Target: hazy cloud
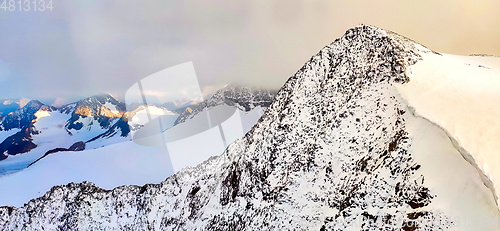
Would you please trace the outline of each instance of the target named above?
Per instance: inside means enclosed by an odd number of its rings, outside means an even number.
[[[25,105],[31,101],[31,99],[25,98],[21,98],[18,103],[19,103],[20,108],[24,107]]]
[[[65,105],[67,102],[67,100],[63,98],[57,97],[52,104],[52,106],[57,107],[59,107]]]
[[[11,100],[5,100],[3,103],[3,105],[9,105],[13,103],[15,103]]]
[[[226,0],[204,1],[197,0],[177,1],[137,1],[84,0],[80,1],[54,1],[53,12],[0,12],[0,97],[66,98],[70,101],[101,92],[110,92],[123,98],[126,90],[139,80],[156,72],[192,60],[202,89],[209,89],[235,82],[263,87],[278,88],[313,55],[323,47],[342,35],[346,29],[364,23],[395,31],[440,52],[466,55],[472,53],[500,54],[500,1],[492,0],[469,1],[459,0],[433,1],[429,0],[411,1],[336,1],[324,0],[312,1],[294,0],[262,1],[234,1]]]

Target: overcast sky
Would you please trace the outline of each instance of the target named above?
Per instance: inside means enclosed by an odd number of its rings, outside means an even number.
[[[18,97],[37,98],[49,103],[59,97],[58,101],[70,101],[102,92],[108,92],[122,97],[128,88],[141,79],[166,68],[192,60],[202,90],[210,92],[225,84],[236,82],[261,87],[278,88],[310,58],[323,47],[342,35],[348,28],[361,24],[370,24],[399,33],[439,52],[466,55],[473,53],[500,55],[500,0],[449,0],[445,1],[425,0],[363,1],[299,0],[257,1],[238,0],[130,1],[88,0],[77,1],[65,0],[53,0],[53,11],[7,12],[0,10],[0,98]]]

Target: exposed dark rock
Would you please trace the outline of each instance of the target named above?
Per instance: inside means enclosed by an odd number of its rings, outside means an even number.
[[[78,142],[77,142],[72,145],[68,148],[68,151],[81,151],[85,150],[85,146],[86,147],[85,143],[86,142],[80,141]]]
[[[114,136],[119,133],[121,137],[125,137],[129,135],[130,131],[130,127],[128,123],[127,114],[124,114],[119,120],[106,131],[103,133],[85,142],[88,143],[104,138],[109,138]]]
[[[52,149],[46,152],[43,156],[39,158],[35,161],[28,165],[27,167],[29,167],[36,163],[47,156],[58,152],[75,151],[81,151],[85,150],[85,142],[81,141],[75,143],[68,148],[58,148]]]
[[[4,141],[0,143],[0,160],[4,160],[10,155],[16,155],[28,152],[38,146],[32,142],[31,134],[32,126],[30,126],[18,132],[11,136],[7,137]]]
[[[98,95],[87,98],[74,103],[63,106],[60,111],[67,114],[71,113],[71,119],[67,122],[66,127],[69,130],[82,130],[84,124],[78,120],[90,117],[92,117],[94,121],[102,127],[107,129],[111,127],[116,118],[121,118],[126,110],[125,104],[118,101],[108,94],[101,94],[103,95]],[[104,105],[107,103],[113,105],[118,113],[119,114],[115,113],[106,107]]]
[[[391,91],[393,83],[405,83],[409,81],[404,69],[420,60],[419,53],[430,51],[399,35],[370,26],[360,26],[347,31],[344,36],[324,48],[307,62],[280,90],[258,123],[244,137],[229,145],[222,155],[211,158],[194,168],[186,168],[158,184],[141,186],[124,186],[108,191],[86,182],[54,187],[42,197],[33,199],[22,207],[9,212],[9,208],[0,207],[0,228],[7,230],[34,230],[49,226],[59,230],[286,230],[344,230],[356,224],[357,219],[363,218],[358,230],[438,230],[448,228],[449,215],[431,207],[434,196],[424,183],[422,174],[410,151],[412,141],[407,135],[406,121],[409,113],[400,113],[409,109],[404,101]],[[405,225],[410,221],[418,222],[425,218],[440,221],[431,224]],[[396,227],[389,221],[399,219],[406,223]],[[421,215],[407,215],[415,207]],[[370,207],[380,211],[376,214],[367,212]],[[246,110],[250,105],[239,105]]]
[[[0,131],[6,131],[15,128],[21,129],[22,130],[28,128],[34,119],[36,119],[35,113],[40,110],[51,111],[56,110],[56,108],[48,106],[36,100],[32,100],[27,103],[24,107],[20,108],[15,111],[10,113],[2,118],[0,125]]]
[[[219,90],[213,95],[208,99],[202,102],[196,107],[189,106],[189,110],[187,110],[188,107],[185,108],[177,119],[174,124],[179,124],[196,115],[206,109],[209,109],[216,106],[224,104],[230,106],[236,107],[243,111],[249,111],[258,106],[264,107],[268,107],[271,103],[276,93],[268,90],[256,89],[233,85],[231,85]]]

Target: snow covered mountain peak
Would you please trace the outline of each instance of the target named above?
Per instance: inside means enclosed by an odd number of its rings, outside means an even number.
[[[211,96],[209,100],[204,104],[222,104],[220,103],[232,104],[242,110],[248,111],[259,105],[259,102],[264,102],[268,103],[271,102],[275,94],[271,91],[263,89],[258,89],[247,87],[240,85],[229,85],[218,90],[215,94]],[[266,107],[269,105],[261,105]]]
[[[109,128],[114,120],[114,119],[122,117],[126,110],[125,104],[120,102],[114,98],[109,94],[100,94],[79,101],[75,103],[69,104],[64,106],[59,110],[63,113],[72,115],[66,126],[69,129],[79,130],[83,127],[88,127],[92,125],[94,120],[98,122],[102,128]],[[89,120],[87,121],[84,124],[84,120]]]
[[[1,118],[0,125],[0,131],[6,131],[14,128],[25,129],[30,125],[33,119],[36,119],[35,113],[41,110],[54,110],[55,108],[45,105],[37,100],[30,100],[27,104],[20,108],[16,110]]]
[[[112,111],[118,111],[122,113],[126,110],[124,104],[114,98],[111,94],[103,93],[86,98],[73,103],[67,104],[61,107],[60,111],[66,114],[72,113],[76,108],[81,107],[92,107],[97,108],[101,106],[105,106],[107,108]],[[89,115],[97,112],[91,112],[89,111]],[[98,109],[93,109],[96,110]]]
[[[44,105],[44,104],[37,100],[31,100],[24,106],[23,107],[31,108],[35,107],[39,107],[43,105]]]
[[[110,111],[114,113],[114,117],[121,116],[125,110],[125,105],[117,100],[109,94],[99,94],[81,100],[77,102],[66,105],[61,108],[61,111],[69,114],[68,112],[73,112],[78,110],[78,113],[81,113],[81,115],[90,116],[97,116],[103,113]],[[102,107],[107,108],[101,110],[101,106]]]
[[[426,54],[441,55],[397,34],[369,26],[360,26],[348,30],[345,35],[319,51],[282,87],[257,124],[242,138],[229,145],[222,155],[211,158],[196,167],[187,167],[159,184],[139,186],[124,186],[108,191],[87,182],[56,186],[42,197],[32,200],[20,208],[8,207],[0,208],[0,228],[7,230],[59,229],[110,230],[374,230],[467,230],[463,223],[457,223],[456,217],[497,217],[499,213],[490,190],[485,185],[478,171],[462,157],[445,130],[425,118],[415,115],[407,99],[403,98],[397,88],[419,80],[410,78],[411,66],[421,62]],[[491,225],[480,230],[498,230],[498,226]]]
[[[255,108],[259,106],[264,107],[268,107],[272,101],[276,93],[269,90],[263,89],[255,89],[243,86],[235,85],[229,85],[219,90],[208,99],[202,102],[193,110],[187,110],[181,113],[175,122],[175,124],[181,123],[195,116],[201,112],[215,107],[223,104],[234,107],[242,111],[248,112]]]

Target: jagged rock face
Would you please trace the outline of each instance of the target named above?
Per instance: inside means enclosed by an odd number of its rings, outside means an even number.
[[[408,116],[407,107],[394,91],[392,84],[409,81],[405,74],[405,67],[419,60],[418,52],[430,52],[395,34],[365,25],[350,30],[342,37],[323,49],[303,66],[281,89],[256,126],[243,138],[230,145],[221,156],[211,158],[195,168],[186,168],[157,185],[123,186],[108,192],[87,182],[55,187],[41,198],[33,199],[22,208],[0,207],[0,226],[5,230],[29,230],[44,229],[75,230],[283,230],[344,230],[360,217],[366,222],[356,230],[411,230],[415,229],[434,230],[447,228],[446,224],[435,223],[417,227],[395,227],[391,220],[420,220],[426,218],[447,221],[447,215],[427,208],[435,196],[424,184],[424,177],[418,173],[420,165],[413,160],[408,148],[413,141],[407,136],[405,121]],[[382,223],[368,223],[381,218]],[[377,214],[371,213],[375,209]]]
[[[125,105],[107,94],[98,95],[70,104],[66,105],[59,109],[44,104],[36,100],[31,101],[23,107],[2,118],[0,122],[0,131],[6,131],[17,127],[22,130],[8,137],[0,143],[0,160],[4,160],[10,155],[15,155],[25,153],[30,151],[38,146],[33,141],[34,136],[40,133],[34,126],[37,118],[36,113],[41,111],[52,112],[59,110],[61,113],[73,115],[66,123],[66,131],[71,135],[74,130],[78,130],[88,126],[89,131],[94,123],[98,123],[101,129],[105,129],[103,133],[89,140],[93,141],[102,138],[108,138],[114,135],[121,129],[121,136],[127,136],[129,133],[129,127],[122,125],[127,122],[122,119],[125,109]],[[83,122],[80,121],[81,118],[91,118]],[[108,107],[112,107],[111,111]]]
[[[78,120],[81,118],[92,117],[99,123],[102,128],[109,128],[112,124],[115,118],[121,118],[126,109],[126,105],[118,101],[111,96],[106,94],[91,97],[80,101],[76,103],[67,105],[61,108],[60,111],[67,114],[72,113],[72,115],[66,126],[69,129],[79,130],[83,128],[84,124]],[[110,109],[106,107],[106,103],[108,103],[115,107],[116,107],[116,113],[111,111]]]
[[[85,150],[86,144],[85,146],[85,142],[80,141],[78,142],[77,142],[72,145],[68,148],[68,151],[81,151]]]
[[[207,100],[201,102],[197,108],[193,110],[186,110],[183,112],[181,114],[175,122],[177,124],[184,122],[189,119],[206,109],[209,109],[223,104],[234,107],[238,108],[239,110],[248,112],[258,106],[264,107],[268,107],[271,103],[276,93],[268,90],[260,89],[252,89],[247,87],[230,85],[226,87],[219,90]]]
[[[28,128],[34,119],[36,119],[35,113],[40,110],[50,111],[57,110],[53,107],[48,106],[36,100],[32,100],[27,104],[23,107],[9,114],[2,118],[1,122],[0,131],[4,131],[9,130],[15,128],[24,129]]]
[[[122,137],[125,137],[129,135],[131,131],[128,122],[128,113],[124,113],[121,118],[114,123],[108,130],[101,134],[87,141],[88,142],[92,142],[99,139],[104,138],[109,138],[114,136],[118,134]]]
[[[81,141],[75,143],[68,148],[58,148],[52,149],[46,152],[43,156],[39,158],[35,161],[28,165],[28,167],[36,163],[47,156],[58,152],[75,151],[81,151],[85,150],[86,145],[85,142]]]
[[[40,102],[36,100],[32,100],[23,107],[3,117],[0,123],[0,131],[5,131],[16,128],[22,130],[8,137],[0,143],[0,160],[4,160],[10,155],[15,155],[25,153],[37,147],[37,145],[33,142],[32,135],[39,133],[34,128],[33,124],[36,119],[35,113],[39,111],[46,111],[50,112],[58,109],[50,106],[44,105]]]
[[[13,135],[8,137],[0,143],[0,160],[4,160],[10,155],[15,155],[28,152],[38,146],[32,142],[31,134],[34,127],[31,126],[25,129],[18,132]]]

